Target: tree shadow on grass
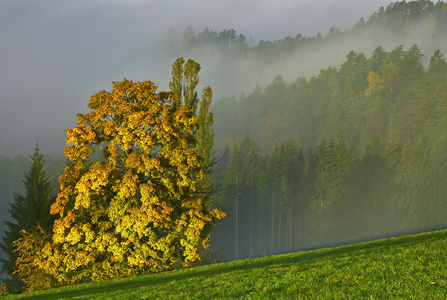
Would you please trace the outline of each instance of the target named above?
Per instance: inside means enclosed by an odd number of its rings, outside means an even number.
[[[54,293],[50,291],[45,291],[29,294],[29,297],[33,299],[56,299],[83,298],[97,298],[106,293],[112,296],[115,292],[119,291],[121,296],[126,294],[126,291],[132,291],[149,286],[153,289],[164,288],[161,286],[174,282],[186,281],[197,276],[208,278],[215,276],[220,276],[234,272],[245,272],[272,267],[279,268],[301,263],[305,263],[306,266],[303,265],[303,271],[309,269],[314,261],[350,255],[354,257],[357,255],[378,255],[378,253],[388,251],[393,247],[406,248],[433,240],[447,239],[447,230],[401,237],[367,242],[345,246],[308,251],[298,252],[261,258],[210,265],[186,269],[176,270],[134,277],[118,279],[112,281],[91,283],[64,287],[54,290]],[[28,298],[26,294],[22,294],[23,298]]]

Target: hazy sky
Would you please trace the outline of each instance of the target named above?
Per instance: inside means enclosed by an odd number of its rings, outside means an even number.
[[[64,144],[65,128],[76,125],[76,113],[86,112],[89,97],[102,89],[111,90],[111,81],[119,81],[125,78],[136,80],[151,80],[165,88],[169,78],[172,61],[157,61],[156,57],[142,61],[132,60],[136,53],[149,52],[152,43],[157,43],[170,27],[180,33],[189,24],[199,33],[206,27],[219,32],[225,29],[233,29],[256,42],[260,40],[278,40],[288,35],[294,37],[299,33],[310,37],[320,32],[325,35],[332,25],[343,30],[351,27],[362,17],[367,18],[382,6],[387,6],[390,1],[382,0],[187,0],[180,1],[168,0],[79,0],[67,1],[45,0],[1,0],[0,8],[0,155],[13,156],[18,152],[30,154],[37,139],[42,152],[60,156]]]

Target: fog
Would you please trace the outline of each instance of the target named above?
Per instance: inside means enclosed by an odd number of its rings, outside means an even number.
[[[262,40],[278,40],[286,36],[326,34],[331,26],[344,30],[352,27],[360,17],[367,17],[390,1],[367,0],[357,1],[352,0],[248,1],[213,1],[197,0],[181,1],[163,0],[144,1],[104,0],[63,2],[44,0],[29,1],[21,0],[0,2],[0,66],[0,155],[11,157],[18,153],[30,153],[38,139],[41,151],[54,156],[61,156],[67,127],[76,125],[76,114],[86,112],[89,97],[101,90],[111,90],[112,81],[119,81],[125,78],[136,80],[152,80],[163,89],[167,89],[171,66],[175,58],[154,50],[170,27],[180,34],[190,24],[199,33],[207,26],[212,30],[234,29],[248,38],[254,46]],[[256,83],[262,84],[270,81],[275,74],[283,73],[286,79],[294,80],[296,76],[312,76],[328,64],[337,65],[346,54],[343,48],[335,52],[329,50],[324,60],[305,59],[306,64],[297,64],[292,69],[287,61],[257,75],[242,74],[251,81],[243,82],[237,80],[239,86],[231,86],[236,80],[226,82],[220,85],[218,80],[211,78],[218,73],[220,79],[227,75],[219,73],[221,62],[217,56],[202,57],[198,54],[194,58],[202,65],[201,80],[203,85],[211,85],[216,91],[216,98],[227,93],[236,94],[245,88],[248,93]]]

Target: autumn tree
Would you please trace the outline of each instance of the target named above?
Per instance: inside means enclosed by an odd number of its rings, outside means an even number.
[[[374,91],[378,91],[383,90],[384,86],[383,87],[384,82],[382,78],[378,74],[373,71],[370,71],[369,76],[368,74],[367,80],[369,84],[368,88],[365,91],[365,96],[367,96],[371,95]]]
[[[45,160],[44,155],[40,153],[37,143],[33,155],[29,157],[31,159],[29,171],[26,174],[23,183],[25,187],[25,195],[13,193],[13,201],[10,205],[9,211],[13,220],[12,222],[5,222],[7,229],[4,233],[3,240],[0,246],[9,258],[1,260],[3,267],[12,278],[5,280],[10,290],[19,292],[23,290],[24,286],[24,282],[14,272],[19,254],[13,243],[23,237],[20,231],[25,230],[32,231],[39,225],[43,232],[50,233],[55,218],[50,213],[50,207],[54,202],[55,198],[52,194],[53,190],[51,186],[51,181],[46,177]]]
[[[165,270],[177,263],[187,266],[200,258],[198,247],[200,242],[207,248],[211,224],[224,216],[223,212],[210,208],[198,190],[198,182],[204,177],[205,169],[202,157],[196,146],[198,121],[193,110],[179,103],[177,95],[167,92],[156,92],[157,87],[150,81],[138,82],[125,81],[114,82],[112,92],[102,91],[91,97],[88,106],[90,110],[87,114],[78,114],[78,126],[67,129],[67,145],[63,152],[72,162],[59,179],[61,191],[51,209],[51,213],[60,215],[55,222],[51,243],[46,243],[36,264],[49,272],[61,284],[74,283]],[[98,155],[102,158],[98,160],[92,159]]]
[[[169,85],[172,93],[176,96],[175,101],[176,104],[181,105],[179,104],[185,105],[188,109],[192,109],[195,114],[197,108],[198,102],[198,98],[197,93],[195,90],[198,84],[199,80],[198,73],[200,70],[200,64],[190,59],[185,63],[184,59],[181,57],[174,62],[172,72],[172,80]]]

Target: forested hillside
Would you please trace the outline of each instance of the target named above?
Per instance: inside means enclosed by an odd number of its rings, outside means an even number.
[[[214,235],[217,245],[225,239],[225,250],[229,247],[236,252],[223,251],[232,258],[248,257],[312,247],[338,244],[447,226],[445,215],[447,189],[444,181],[447,175],[447,136],[446,132],[447,86],[447,64],[442,53],[436,50],[426,70],[421,63],[422,54],[416,45],[407,50],[399,46],[389,53],[378,47],[370,58],[351,51],[339,69],[330,67],[309,80],[302,78],[288,85],[278,75],[266,89],[257,88],[253,93],[236,101],[232,98],[223,99],[215,105],[216,116],[228,116],[217,120],[217,135],[226,136],[221,146],[229,156],[229,161],[223,159],[215,179],[222,184],[221,206],[229,214],[223,225]]]
[[[217,153],[224,157],[215,175],[222,188],[220,203],[228,215],[221,228],[214,231],[215,245],[229,259],[249,257],[315,247],[348,243],[361,240],[445,227],[446,191],[444,179],[447,174],[446,132],[447,88],[447,65],[443,52],[438,49],[425,55],[417,44],[405,48],[402,44],[388,51],[379,44],[369,56],[361,52],[349,51],[340,67],[327,67],[311,78],[300,77],[288,84],[280,74],[264,88],[257,86],[250,94],[237,97],[224,97],[215,104]],[[434,5],[425,0],[408,3],[400,2],[374,14],[368,22],[396,32],[399,27],[403,36],[415,34],[419,28],[413,26],[429,15],[435,20],[445,22],[447,6],[440,2]],[[409,10],[400,14],[402,22],[392,22],[404,8]],[[438,37],[445,38],[445,34],[438,30]],[[436,6],[440,13],[435,17]]]
[[[446,104],[446,62],[443,54],[438,50],[431,56],[428,67],[424,68],[421,62],[423,55],[416,44],[407,50],[400,46],[387,53],[380,45],[368,59],[363,53],[349,52],[346,60],[339,68],[331,67],[320,71],[319,75],[308,79],[301,77],[288,85],[279,74],[264,88],[257,87],[254,91],[246,96],[223,98],[215,104],[216,120],[216,134],[221,140],[218,149],[227,143],[225,139],[250,136],[262,151],[271,152],[276,144],[290,137],[305,150],[316,146],[322,137],[334,138],[339,130],[343,130],[345,137],[358,145],[362,145],[378,136],[385,142],[391,139],[400,141],[415,140],[424,134],[429,136],[441,132]]]
[[[315,36],[306,36],[300,33],[301,28],[296,28],[296,35],[282,38],[272,41],[255,41],[250,37],[231,28],[218,32],[209,27],[199,32],[189,26],[179,33],[172,29],[167,32],[164,38],[157,46],[158,51],[154,55],[171,61],[180,56],[191,57],[200,61],[203,67],[202,76],[214,90],[217,97],[238,95],[242,92],[249,93],[258,85],[266,86],[276,74],[281,74],[286,82],[291,82],[302,76],[308,77],[318,75],[320,69],[325,69],[329,66],[339,66],[351,50],[369,56],[379,45],[387,52],[402,44],[406,50],[416,43],[426,56],[422,60],[426,66],[429,58],[438,48],[445,54],[447,50],[447,36],[445,30],[447,26],[447,6],[443,1],[433,2],[427,0],[409,1],[400,1],[391,3],[386,7],[382,7],[368,16],[359,16],[358,22],[349,29],[341,30],[335,26]]]
[[[198,34],[189,26],[180,34],[170,29],[154,51],[142,51],[143,55],[153,55],[161,61],[171,61],[180,56],[197,60],[202,66],[201,80],[215,90],[213,104],[215,137],[213,182],[216,190],[216,203],[228,216],[211,234],[212,244],[221,259],[229,260],[356,241],[436,228],[446,228],[447,222],[445,217],[447,186],[443,183],[447,173],[447,133],[447,63],[444,55],[447,51],[447,3],[420,0],[395,2],[359,20],[352,28],[344,31],[332,26],[327,33],[309,37],[299,34],[272,41],[255,41],[231,28],[219,32],[206,28]],[[30,159],[25,155],[19,154],[14,158],[0,156],[0,203],[4,209],[0,215],[2,221],[9,219],[7,207],[15,193],[23,193],[22,180]],[[64,159],[47,157],[48,175],[55,185],[65,165]]]

